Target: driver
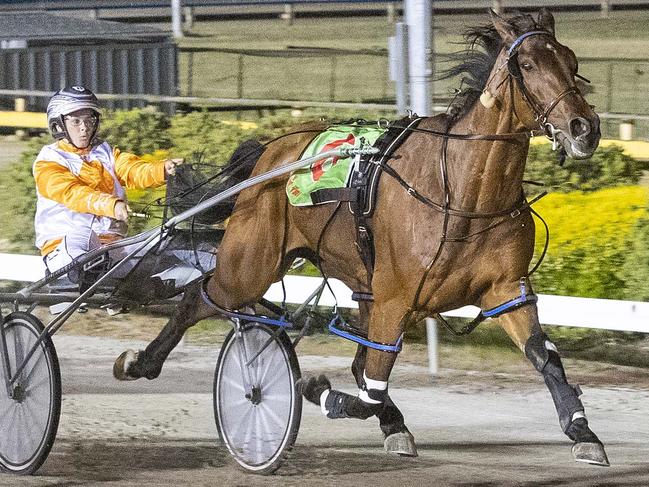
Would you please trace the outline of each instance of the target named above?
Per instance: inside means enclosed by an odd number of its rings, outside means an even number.
[[[75,258],[103,244],[112,242],[126,236],[128,215],[125,188],[148,188],[163,185],[167,176],[175,173],[175,166],[182,163],[182,159],[172,159],[153,162],[147,162],[130,153],[122,152],[97,138],[100,119],[100,108],[96,96],[84,86],[71,86],[57,91],[50,99],[47,109],[48,128],[56,141],[42,148],[33,166],[37,195],[37,208],[35,218],[36,245],[40,250],[49,271],[53,272],[65,266]]]

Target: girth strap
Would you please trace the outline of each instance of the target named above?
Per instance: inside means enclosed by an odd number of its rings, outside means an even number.
[[[310,194],[312,202],[316,205],[331,202],[341,201],[346,202],[356,202],[359,197],[359,192],[357,188],[352,188],[347,187],[343,188],[325,188],[314,191]]]

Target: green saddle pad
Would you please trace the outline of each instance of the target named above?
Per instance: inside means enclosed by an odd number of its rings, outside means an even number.
[[[294,171],[288,180],[286,191],[289,201],[294,206],[310,206],[315,204],[310,197],[312,192],[322,189],[341,188],[347,186],[352,167],[352,158],[330,157],[329,158],[317,161],[310,166]],[[316,136],[303,153],[302,158],[314,156],[320,153],[338,148],[360,147],[362,143],[374,145],[375,141],[387,130],[376,126],[362,126],[352,124],[330,128]]]

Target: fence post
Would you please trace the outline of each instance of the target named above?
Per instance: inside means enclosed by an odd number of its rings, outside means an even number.
[[[244,77],[244,58],[242,54],[238,54],[238,62],[237,85],[237,97],[240,99],[244,97],[243,87]]]
[[[330,84],[329,91],[329,98],[331,102],[335,101],[336,79],[336,73],[337,59],[335,55],[330,58],[331,66]]]
[[[193,7],[189,6],[185,6],[183,9],[184,15],[184,27],[186,30],[190,30],[193,28],[194,22],[194,17],[193,13],[194,13]]]
[[[387,21],[390,24],[394,24],[397,20],[398,18],[397,7],[395,2],[389,2],[386,7]]]
[[[429,317],[425,319],[426,325],[429,368],[430,374],[434,376],[438,374],[438,343],[437,324],[437,320]]]
[[[610,0],[601,0],[601,10],[600,17],[603,18],[608,18],[608,16],[610,9]]]
[[[173,34],[175,38],[183,38],[182,20],[181,5],[181,0],[171,0],[171,12],[172,28]]]
[[[287,3],[285,4],[284,5],[284,11],[280,16],[281,19],[285,20],[288,25],[292,25],[293,23],[294,17],[294,13],[293,4],[291,3]]]
[[[193,72],[194,56],[194,52],[191,50],[188,54],[187,69],[187,96],[193,96]]]

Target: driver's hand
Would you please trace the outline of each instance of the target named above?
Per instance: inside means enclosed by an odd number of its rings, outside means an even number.
[[[127,221],[128,217],[128,209],[127,204],[123,201],[118,201],[115,205],[114,211],[115,215],[115,219],[119,221]]]
[[[165,171],[166,175],[175,175],[176,170],[176,166],[178,166],[184,163],[184,159],[180,158],[172,158],[174,159],[169,159],[165,161]]]

